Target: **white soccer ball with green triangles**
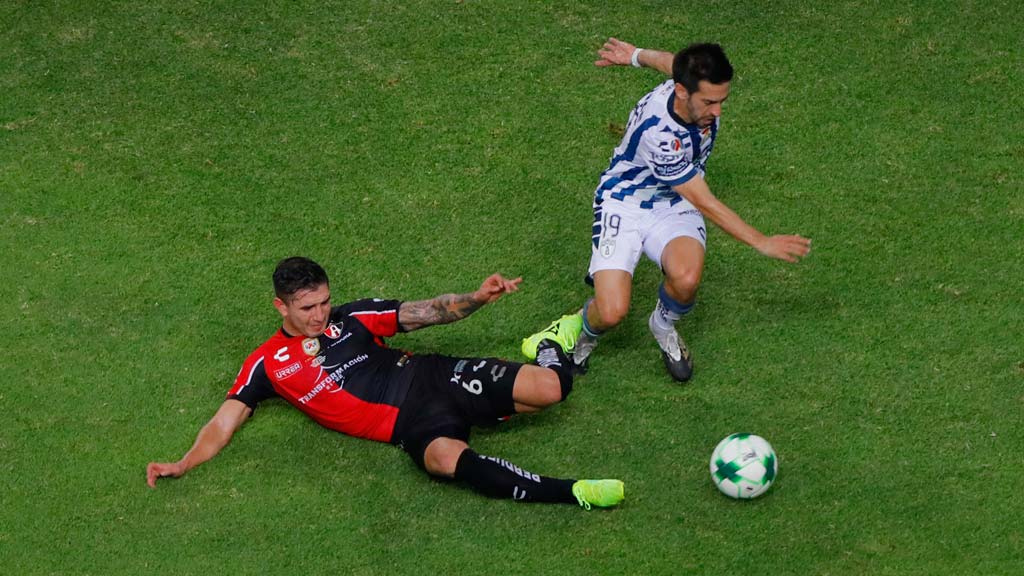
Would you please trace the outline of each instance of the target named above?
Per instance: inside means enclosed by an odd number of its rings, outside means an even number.
[[[735,433],[725,438],[716,446],[710,460],[710,471],[712,479],[721,492],[733,498],[744,499],[754,498],[764,493],[773,484],[778,472],[778,460],[772,446],[762,437],[746,433]]]

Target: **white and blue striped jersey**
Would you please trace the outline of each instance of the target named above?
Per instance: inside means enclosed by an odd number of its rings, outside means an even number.
[[[712,150],[719,126],[719,118],[706,128],[687,123],[672,111],[675,98],[673,80],[669,79],[658,86],[640,100],[632,112],[622,141],[615,150],[609,166],[602,174],[600,183],[595,192],[595,204],[611,198],[648,210],[658,206],[673,206],[686,200],[670,188],[682,184],[699,175],[703,177],[707,160]]]

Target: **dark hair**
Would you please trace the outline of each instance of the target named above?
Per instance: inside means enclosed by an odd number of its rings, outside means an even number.
[[[277,265],[273,274],[273,282],[276,296],[282,300],[287,301],[300,290],[314,289],[323,284],[329,284],[327,274],[321,266],[308,258],[295,256],[280,261]]]
[[[677,53],[673,60],[673,80],[685,87],[688,93],[692,94],[698,91],[698,85],[700,81],[707,81],[713,84],[721,84],[731,81],[733,76],[733,69],[720,44],[701,43],[691,45]]]

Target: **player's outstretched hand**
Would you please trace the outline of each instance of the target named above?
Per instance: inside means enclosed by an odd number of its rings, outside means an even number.
[[[151,488],[155,488],[157,480],[162,477],[179,477],[184,474],[181,464],[175,463],[157,463],[153,462],[148,464],[146,469],[147,483]]]
[[[801,259],[809,254],[811,246],[811,240],[798,235],[777,235],[766,238],[762,245],[758,247],[759,252],[767,256],[793,263],[797,262]]]
[[[501,275],[496,273],[488,277],[481,285],[474,295],[474,299],[478,302],[485,304],[493,302],[502,296],[503,294],[517,291],[522,278],[521,277],[511,280],[505,278]]]
[[[631,58],[633,53],[637,48],[633,45],[612,37],[607,40],[603,46],[598,52],[599,60],[595,61],[595,66],[604,67],[617,65],[626,66],[631,65]]]

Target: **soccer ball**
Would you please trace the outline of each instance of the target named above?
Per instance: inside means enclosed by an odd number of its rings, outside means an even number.
[[[710,472],[713,481],[720,491],[730,497],[740,499],[751,499],[763,494],[772,484],[778,473],[778,461],[772,446],[762,437],[746,433],[736,433],[724,438],[715,448],[710,460]]]

